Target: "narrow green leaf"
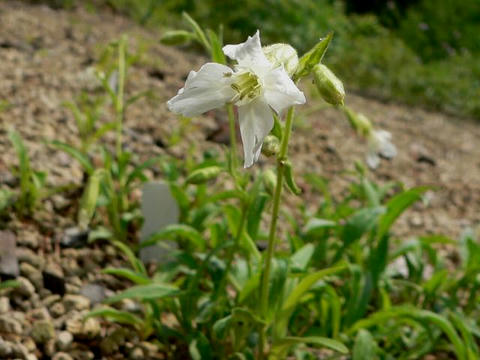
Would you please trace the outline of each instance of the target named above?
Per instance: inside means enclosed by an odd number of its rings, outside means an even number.
[[[102,317],[109,320],[117,323],[129,325],[133,326],[138,329],[141,329],[145,327],[145,324],[143,320],[137,316],[129,312],[119,310],[109,307],[103,307],[98,309],[94,309],[85,315],[85,318],[96,317]]]
[[[315,345],[323,348],[327,348],[343,354],[348,354],[349,352],[347,347],[342,343],[336,340],[323,337],[316,336],[302,337],[296,337],[290,336],[278,340],[273,344],[272,349],[272,353],[276,353],[285,354],[292,346],[300,344],[306,344]]]
[[[315,249],[314,245],[310,243],[308,243],[301,248],[297,251],[290,257],[290,261],[291,267],[293,271],[305,271],[310,260],[314,253]]]
[[[297,185],[294,179],[294,176],[291,162],[286,160],[285,165],[285,181],[287,186],[292,193],[296,195],[300,195],[302,191]]]
[[[188,225],[184,224],[172,224],[167,226],[163,229],[151,235],[144,241],[140,245],[141,248],[147,247],[165,239],[174,239],[177,237],[183,238],[190,241],[196,248],[201,249],[205,248],[205,240],[201,234],[194,228]]]
[[[196,36],[197,40],[200,44],[204,46],[205,50],[209,52],[211,51],[211,47],[209,42],[205,34],[201,28],[198,24],[188,13],[184,12],[182,14],[183,19],[187,22],[193,31]]]
[[[85,189],[80,202],[78,214],[78,223],[80,228],[85,230],[88,226],[95,212],[100,191],[100,187],[101,181],[104,175],[104,169],[97,169],[91,174],[89,178],[88,183]]]
[[[60,142],[55,140],[50,143],[52,146],[67,153],[68,154],[78,161],[89,175],[93,173],[94,172],[94,168],[87,156],[81,152],[77,149],[65,143]]]
[[[115,295],[106,299],[104,302],[109,304],[114,303],[120,301],[124,299],[135,299],[143,301],[152,300],[158,300],[166,297],[170,297],[175,296],[180,294],[179,289],[169,284],[152,283],[152,284],[134,286]]]
[[[357,334],[354,345],[352,355],[352,360],[374,360],[376,357],[376,348],[377,346],[370,332],[362,328]]]
[[[147,272],[142,262],[137,258],[132,250],[126,244],[119,241],[112,241],[112,244],[119,248],[127,258],[131,265],[134,270],[139,273],[147,276]]]
[[[141,285],[151,284],[152,280],[144,275],[136,272],[130,269],[124,268],[116,268],[108,267],[102,270],[103,273],[112,275],[117,276],[128,279],[136,284]]]

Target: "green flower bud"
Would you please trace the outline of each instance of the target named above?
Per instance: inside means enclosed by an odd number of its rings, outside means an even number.
[[[323,99],[328,103],[336,106],[339,105],[343,105],[345,95],[345,91],[342,83],[328,67],[322,64],[317,64],[313,70],[315,82],[318,90]]]
[[[356,130],[359,135],[367,137],[373,128],[373,126],[370,120],[364,115],[360,113],[356,113],[350,109],[346,107],[345,106],[344,111],[352,127]]]
[[[187,31],[183,30],[171,30],[173,31],[168,31],[164,33],[160,39],[160,43],[167,45],[180,45],[184,44],[188,42],[193,39],[193,34]]]
[[[280,148],[280,143],[277,137],[272,135],[268,135],[264,140],[264,142],[262,148],[262,152],[265,156],[270,157],[275,155],[279,152]]]
[[[222,169],[221,167],[217,166],[210,166],[208,167],[202,168],[195,170],[187,177],[186,182],[189,184],[201,184],[206,182],[215,178],[221,173]]]
[[[294,74],[297,68],[299,62],[297,52],[293,47],[287,44],[277,43],[264,47],[263,51],[268,60],[275,66],[283,65],[284,68],[291,77]]]
[[[273,196],[277,183],[277,179],[276,174],[270,169],[268,169],[263,172],[262,176],[262,180],[266,190],[269,194]]]

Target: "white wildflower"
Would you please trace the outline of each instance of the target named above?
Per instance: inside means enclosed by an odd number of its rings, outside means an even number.
[[[390,132],[383,130],[377,130],[371,129],[368,135],[368,151],[366,160],[369,167],[373,169],[379,166],[380,160],[380,155],[384,157],[389,159],[395,157],[397,153],[396,147],[391,141],[392,136]]]
[[[283,66],[277,66],[268,60],[261,47],[259,32],[248,38],[246,42],[236,45],[228,45],[223,48],[224,53],[230,58],[238,62],[234,69],[217,63],[208,63],[202,66],[198,72],[191,71],[183,88],[167,104],[171,111],[191,117],[222,106],[229,102],[238,105],[240,129],[244,150],[244,167],[250,167],[258,159],[264,139],[272,129],[273,125],[272,109],[279,115],[287,108],[293,105],[305,103],[305,97],[290,78]]]

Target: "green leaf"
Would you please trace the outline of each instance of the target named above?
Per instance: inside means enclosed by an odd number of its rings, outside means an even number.
[[[188,24],[191,28],[195,35],[198,42],[204,47],[206,51],[210,52],[211,51],[211,47],[209,42],[206,37],[205,34],[201,28],[195,20],[189,16],[189,14],[183,11],[182,16],[183,18]]]
[[[306,344],[315,345],[319,347],[326,348],[333,350],[342,354],[348,354],[349,352],[347,347],[342,343],[336,340],[323,337],[316,336],[302,337],[295,337],[291,336],[289,337],[285,337],[276,341],[272,346],[271,352],[279,357],[286,354],[290,348],[296,345],[301,344]]]
[[[120,301],[124,299],[136,299],[141,301],[154,300],[162,299],[162,298],[175,296],[180,294],[179,289],[169,284],[153,283],[151,284],[134,286],[115,295],[106,299],[104,303],[114,303]]]
[[[126,244],[119,241],[112,241],[113,246],[114,245],[122,251],[127,258],[131,265],[133,269],[137,272],[146,276],[147,272],[142,262],[137,258],[132,250]]]
[[[151,235],[144,241],[140,245],[141,248],[147,247],[165,239],[174,239],[178,237],[189,240],[196,248],[201,249],[205,248],[205,241],[202,235],[194,228],[188,225],[184,224],[172,224],[167,226],[163,229]]]
[[[135,167],[129,174],[127,178],[126,184],[127,186],[133,182],[134,180],[139,179],[143,182],[147,180],[147,178],[143,173],[144,170],[149,168],[153,166],[158,163],[159,163],[160,159],[160,157],[155,157],[147,160],[141,164]]]
[[[217,166],[210,166],[206,167],[195,170],[187,177],[186,182],[188,184],[202,184],[208,181],[216,178],[223,170],[221,167]]]
[[[310,260],[315,250],[314,244],[308,243],[301,248],[297,251],[290,257],[290,261],[291,267],[293,271],[305,271]]]
[[[19,282],[15,280],[6,280],[8,281],[4,281],[0,282],[0,290],[3,290],[9,288],[14,288],[20,286],[20,282]]]
[[[376,348],[377,346],[370,332],[362,328],[357,334],[354,345],[352,355],[352,360],[374,360],[376,357]]]
[[[67,153],[68,154],[78,161],[89,175],[93,173],[94,172],[94,168],[87,156],[81,152],[77,149],[65,143],[60,142],[55,140],[50,143],[52,146]]]
[[[293,77],[296,81],[310,74],[314,66],[320,63],[330,43],[333,36],[333,32],[329,32],[327,36],[319,41],[312,49],[302,56],[299,60],[299,65],[297,66],[297,70]]]
[[[219,38],[215,32],[209,29],[207,31],[211,46],[211,55],[212,61],[218,63],[222,64],[226,64],[226,59],[224,53],[222,49],[222,43],[221,43]]]
[[[139,285],[144,285],[153,283],[152,282],[152,280],[144,275],[136,272],[130,269],[124,268],[116,268],[108,267],[102,270],[103,273],[121,277],[129,280]]]
[[[292,193],[296,195],[301,195],[302,191],[297,185],[294,179],[293,171],[291,162],[286,160],[285,165],[285,181],[287,186]]]
[[[345,247],[348,246],[362,237],[362,235],[373,228],[377,222],[377,220],[381,214],[385,212],[385,207],[375,207],[373,208],[365,208],[358,211],[348,219],[344,227],[342,234],[342,238]]]
[[[91,174],[89,178],[88,183],[84,191],[82,198],[80,202],[78,213],[78,224],[81,229],[86,229],[88,226],[95,212],[100,191],[100,187],[101,181],[104,175],[104,169],[97,169]]]
[[[343,265],[340,265],[315,272],[311,274],[306,275],[288,296],[283,306],[283,310],[285,311],[290,309],[297,305],[301,298],[310,288],[312,286],[321,279],[327,276],[335,274],[343,271],[347,269],[347,266]]]
[[[117,323],[129,325],[133,326],[138,329],[141,329],[145,327],[145,324],[143,320],[137,316],[129,312],[119,310],[109,307],[103,307],[101,308],[95,309],[86,314],[84,318],[97,317],[102,317],[106,319]]]
[[[377,238],[381,238],[388,232],[390,228],[399,216],[409,207],[414,203],[422,198],[423,193],[424,193],[432,187],[424,186],[413,188],[401,193],[396,195],[387,202],[386,206],[387,210],[379,220],[378,230],[377,234]]]
[[[303,230],[306,234],[311,234],[316,233],[324,229],[333,228],[337,227],[337,223],[334,221],[325,219],[317,218],[313,218],[308,221]]]
[[[213,332],[215,336],[218,340],[223,340],[225,337],[226,331],[231,321],[231,315],[229,315],[216,321],[213,326]]]
[[[171,45],[169,46],[179,45],[183,45],[194,39],[196,37],[191,32],[183,30],[170,30],[172,31],[167,31],[163,33],[160,39],[160,42],[165,45]]]

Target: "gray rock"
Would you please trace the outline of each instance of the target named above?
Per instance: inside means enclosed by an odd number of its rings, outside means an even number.
[[[70,347],[73,341],[73,336],[70,332],[66,331],[62,331],[58,334],[56,342],[58,349],[63,350],[68,350]]]
[[[80,295],[82,295],[89,299],[92,305],[100,303],[106,298],[106,291],[105,287],[102,286],[97,284],[87,284],[80,288]]]
[[[32,265],[38,269],[43,269],[45,262],[44,258],[38,255],[30,249],[26,248],[17,248],[17,253],[16,251],[17,257],[19,262],[26,262]]]
[[[22,334],[23,328],[21,323],[20,322],[9,315],[0,315],[0,332],[3,333],[7,333],[19,335]]]
[[[20,273],[25,277],[30,280],[37,290],[39,290],[44,287],[43,286],[43,277],[41,272],[37,268],[30,264],[26,262],[22,262],[20,265]]]
[[[80,311],[82,310],[86,310],[90,308],[90,300],[86,297],[81,295],[77,295],[69,294],[64,297],[63,302],[64,305],[67,312],[74,310]]]
[[[177,223],[179,219],[179,207],[172,195],[168,184],[161,182],[151,182],[145,184],[142,190],[141,209],[144,220],[143,226],[141,230],[141,242],[147,240],[150,235],[161,230],[168,225]],[[176,243],[169,241],[162,241],[162,246],[158,245],[148,247],[140,250],[140,258],[145,263],[158,262],[163,263],[170,258],[168,255],[172,250],[176,248]]]
[[[85,320],[82,315],[78,314],[77,315],[66,321],[66,330],[72,334],[74,338],[83,339],[94,339],[99,335],[101,331],[101,327],[99,321],[95,318],[89,318]]]
[[[141,360],[145,359],[144,353],[142,349],[139,347],[134,347],[130,353],[129,355],[129,359],[132,360]]]
[[[15,289],[14,287],[13,293],[28,298],[32,297],[35,293],[35,288],[31,282],[26,278],[22,277],[18,277],[17,281],[19,282],[19,287],[18,285]]]
[[[64,295],[66,291],[66,287],[64,275],[62,268],[58,264],[51,262],[49,262],[42,273],[43,275],[43,286],[50,291],[55,294]]]
[[[0,336],[0,358],[3,359],[7,358],[11,356],[13,352],[12,345],[10,342],[6,341],[4,341]]]
[[[66,310],[65,311],[65,306],[60,302],[56,302],[58,303],[54,303],[50,308],[50,313],[53,317],[57,318],[65,314]]]
[[[0,314],[4,314],[9,312],[10,310],[10,302],[8,298],[6,297],[0,297]]]
[[[50,320],[39,320],[34,322],[32,328],[31,335],[34,340],[37,344],[44,344],[55,337],[55,330],[53,324]]]
[[[83,247],[87,245],[89,232],[88,230],[83,230],[78,227],[72,227],[67,229],[66,229],[61,237],[60,241],[60,245],[65,248],[76,248]]]
[[[73,360],[72,356],[67,353],[63,352],[57,352],[52,358],[52,360]]]
[[[18,260],[16,252],[16,237],[12,232],[8,231],[0,231],[0,276],[7,278],[16,278],[19,274],[19,269]]]
[[[50,307],[55,303],[61,300],[61,296],[57,294],[53,294],[55,295],[50,295],[46,297],[42,300],[43,305],[47,307]]]

